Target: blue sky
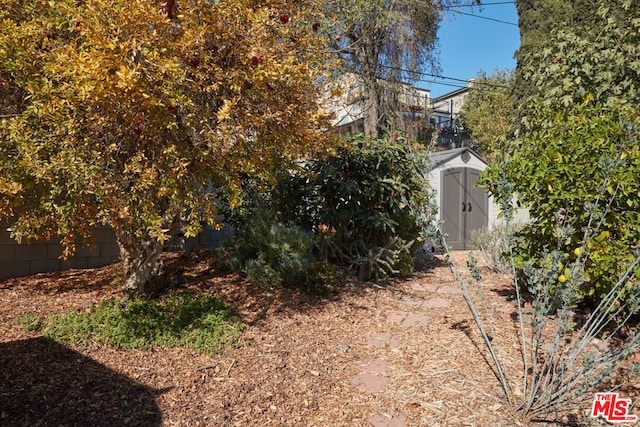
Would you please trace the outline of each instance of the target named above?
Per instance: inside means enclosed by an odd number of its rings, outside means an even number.
[[[445,16],[438,33],[439,43],[439,60],[441,69],[440,75],[464,80],[476,76],[481,69],[490,74],[496,69],[515,68],[516,64],[513,54],[520,44],[519,28],[516,26],[471,16],[449,12]],[[486,5],[481,8],[460,7],[456,9],[462,12],[513,23],[517,25],[517,14],[514,2],[505,4],[489,4],[505,2],[497,0],[482,0]],[[416,85],[431,90],[431,97],[435,97],[456,89],[454,86],[465,85],[458,80],[440,79],[424,76],[422,80],[427,80],[454,85],[450,86],[424,82],[420,82]]]

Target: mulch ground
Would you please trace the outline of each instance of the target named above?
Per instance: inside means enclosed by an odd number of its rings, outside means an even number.
[[[27,311],[47,315],[64,313],[103,298],[121,297],[115,278],[118,265],[90,270],[75,270],[0,281],[0,425],[19,426],[155,426],[513,426],[519,424],[508,407],[478,335],[475,325],[447,263],[440,256],[411,278],[381,286],[350,281],[333,297],[323,298],[289,290],[267,290],[258,288],[235,275],[222,275],[213,268],[206,252],[167,256],[167,268],[183,267],[184,286],[225,299],[234,309],[240,322],[246,325],[241,345],[210,358],[185,349],[157,349],[151,352],[118,350],[103,346],[84,348],[64,346],[44,339],[41,335],[25,333],[14,319]],[[484,269],[480,287],[486,296],[488,314],[495,319],[492,339],[501,341],[506,366],[515,376],[520,370],[510,278]],[[534,423],[538,425],[589,425],[588,409],[574,415],[570,424]],[[626,398],[638,399],[640,383],[632,382],[624,391]],[[452,258],[464,266],[466,252],[457,252]]]

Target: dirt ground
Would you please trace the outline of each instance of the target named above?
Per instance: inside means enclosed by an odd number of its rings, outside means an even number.
[[[185,349],[157,349],[151,352],[118,350],[102,346],[86,348],[67,347],[44,339],[41,335],[25,333],[14,319],[23,313],[60,314],[103,298],[120,297],[118,286],[114,281],[117,265],[91,270],[75,270],[0,281],[0,425],[33,426],[65,425],[76,426],[361,426],[384,427],[419,426],[514,426],[520,424],[508,407],[478,335],[475,325],[447,263],[440,256],[412,277],[383,286],[351,281],[333,297],[324,298],[287,290],[262,290],[234,275],[222,275],[212,268],[205,252],[168,257],[168,268],[184,267],[184,286],[225,299],[246,326],[241,345],[210,358]],[[510,278],[484,269],[480,286],[486,296],[488,312],[495,321],[491,339],[500,340],[505,364],[516,382],[521,371]],[[569,424],[535,422],[534,425],[589,425],[588,407]],[[637,381],[624,389],[625,396],[635,402],[640,385]],[[452,259],[464,267],[467,252],[455,252]]]

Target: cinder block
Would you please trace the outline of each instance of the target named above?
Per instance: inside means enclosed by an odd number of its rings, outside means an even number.
[[[119,246],[114,242],[105,242],[100,244],[100,256],[104,257],[108,257],[114,259],[119,259],[120,254]]]
[[[102,227],[97,229],[93,232],[93,236],[96,243],[107,243],[116,242],[115,235],[112,229],[107,227]]]
[[[11,277],[15,277],[26,276],[30,275],[30,263],[27,261],[20,261],[18,262],[14,261],[9,262],[0,262],[0,279],[5,279]]]
[[[16,259],[19,260],[31,261],[32,260],[47,260],[47,243],[37,242],[38,243],[24,244],[16,245]]]
[[[185,240],[184,249],[186,251],[191,251],[200,249],[204,248],[200,241],[200,237],[201,235],[198,236],[193,238],[189,238]]]
[[[217,230],[209,228],[207,229],[205,246],[208,248],[212,248],[219,247],[228,237],[232,235],[234,231],[232,227],[224,227],[223,229]]]
[[[88,257],[77,257],[73,257],[68,259],[64,261],[61,261],[61,270],[72,269],[84,269],[88,268]]]
[[[16,240],[12,238],[11,239],[10,233],[7,229],[7,228],[0,227],[0,244],[9,244],[14,243],[12,244],[17,244]]]
[[[30,263],[30,274],[42,273],[47,272],[59,271],[61,266],[61,261],[56,260],[43,259],[45,260],[32,260]]]
[[[17,245],[18,244],[0,244],[0,262],[14,260],[15,258],[15,249]]]
[[[100,256],[100,249],[98,245],[94,243],[94,244],[90,246],[86,246],[81,243],[77,243],[76,249],[75,256],[80,257],[96,257]]]
[[[61,244],[57,243],[48,243],[47,246],[47,258],[50,259],[59,259],[59,258],[62,254],[63,248]]]

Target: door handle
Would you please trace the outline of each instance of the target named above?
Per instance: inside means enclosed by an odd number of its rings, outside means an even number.
[[[466,212],[466,204],[464,201],[462,204],[462,212]]]
[[[468,212],[471,212],[472,211],[472,207],[471,203],[468,203]]]

